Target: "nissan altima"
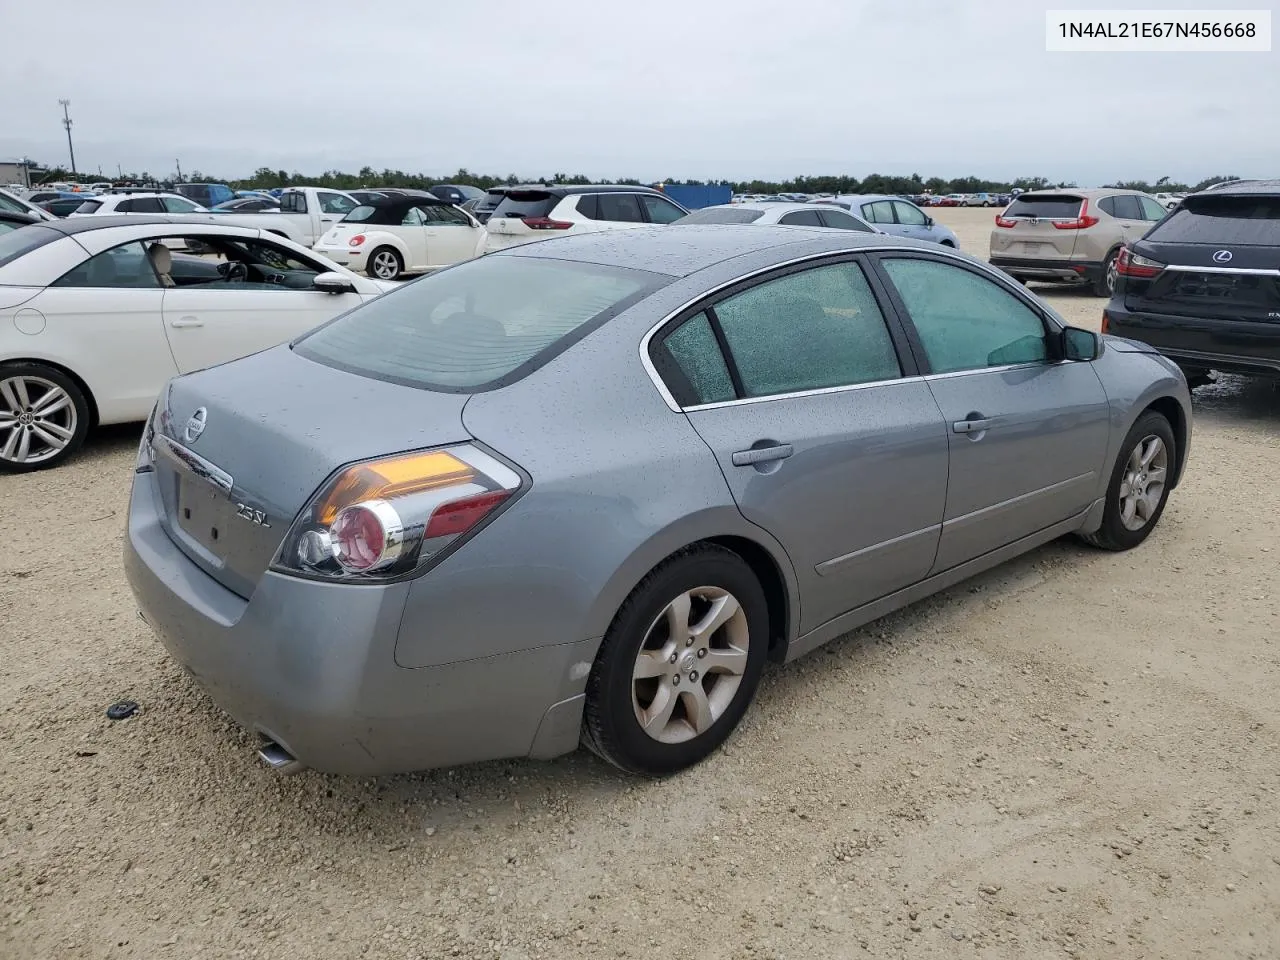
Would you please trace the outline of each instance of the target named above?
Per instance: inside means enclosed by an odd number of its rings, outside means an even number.
[[[1191,419],[1187,384],[1175,365],[1143,345],[1070,327],[1041,302],[986,265],[938,245],[867,233],[793,227],[689,226],[591,234],[520,246],[452,267],[364,304],[287,344],[169,381],[148,423],[138,455],[125,546],[127,572],[142,613],[174,658],[238,721],[261,736],[260,757],[276,769],[376,774],[511,757],[553,758],[584,744],[625,771],[662,776],[699,761],[726,739],[747,710],[767,661],[788,662],[866,622],[1067,533],[1112,551],[1137,547],[1154,529],[1187,461]]]

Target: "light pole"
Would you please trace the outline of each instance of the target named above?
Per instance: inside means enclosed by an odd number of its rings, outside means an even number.
[[[68,100],[58,100],[59,104],[63,105],[63,127],[67,128],[67,151],[72,157],[72,178],[76,173],[76,147],[72,147],[72,116],[69,112],[70,105],[72,105],[72,101]]]

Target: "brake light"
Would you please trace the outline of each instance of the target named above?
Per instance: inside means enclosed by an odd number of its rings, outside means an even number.
[[[1006,228],[1011,228],[1016,226],[1018,220],[1011,218],[1006,218],[1001,214],[997,214],[995,218],[995,223],[997,227]]]
[[[491,455],[467,444],[352,465],[338,472],[315,496],[283,541],[272,567],[283,572],[343,581],[364,581],[413,574],[437,562],[446,551],[476,530],[479,524],[521,490],[521,475]]]
[[[1116,263],[1117,273],[1122,276],[1141,278],[1151,278],[1157,276],[1163,271],[1165,264],[1133,253],[1128,247],[1122,247]]]
[[[1051,221],[1054,228],[1062,230],[1075,229],[1086,229],[1099,223],[1101,219],[1088,213],[1088,198],[1082,200],[1079,217],[1069,220],[1055,220]]]
[[[1101,328],[1100,332],[1103,334],[1109,333],[1110,319],[1109,314],[1104,310],[1102,313]]]
[[[362,234],[357,234],[349,239],[348,242],[349,246],[353,247],[357,247],[363,244],[367,238]]]
[[[522,222],[531,229],[538,230],[562,230],[571,228],[573,226],[572,222],[554,220],[547,217],[529,217],[522,218]]]

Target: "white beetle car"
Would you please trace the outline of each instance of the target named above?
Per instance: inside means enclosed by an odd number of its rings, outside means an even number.
[[[427,195],[389,195],[354,208],[319,240],[313,249],[341,266],[362,271],[379,280],[391,281],[406,273],[433,271],[482,254],[486,235],[484,227],[467,213],[446,201]]]
[[[263,230],[211,223],[210,218],[127,216],[91,216],[31,225],[0,235],[0,471],[24,471],[54,466],[73,453],[94,425],[146,420],[164,383],[171,377],[228,361],[274,346],[386,291],[390,287],[335,266],[298,245]],[[208,251],[203,257],[172,253],[166,244],[186,245]]]

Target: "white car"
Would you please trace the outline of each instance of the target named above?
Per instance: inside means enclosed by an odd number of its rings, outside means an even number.
[[[487,233],[477,220],[456,206],[432,196],[416,195],[389,195],[354,208],[312,248],[336,263],[383,281],[395,280],[403,274],[432,271],[481,255]]]
[[[156,192],[123,192],[117,193],[86,195],[85,201],[69,217],[137,214],[187,214],[207,212],[206,208],[174,193]]]
[[[172,377],[251,354],[283,342],[386,291],[392,286],[356,275],[283,238],[262,230],[210,222],[212,218],[90,216],[31,225],[0,235],[0,471],[16,472],[55,466],[72,454],[94,426],[145,420],[163,384]],[[203,256],[173,255],[167,243],[211,251]]]
[[[834,204],[815,202],[800,203],[792,202],[764,202],[743,201],[722,205],[710,206],[696,210],[672,223],[679,226],[698,224],[742,224],[826,227],[873,233],[883,232],[857,216]]]
[[[0,210],[29,215],[41,220],[51,221],[58,219],[51,213],[4,189],[0,189]]]
[[[509,190],[486,222],[485,252],[570,233],[581,233],[637,227],[655,223],[670,223],[690,212],[655,190],[637,186],[613,185],[546,185]]]

